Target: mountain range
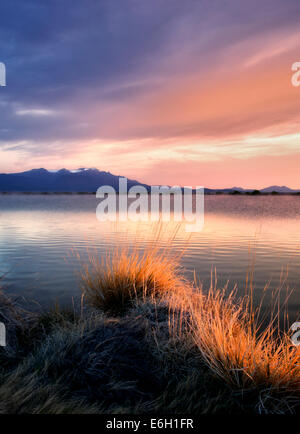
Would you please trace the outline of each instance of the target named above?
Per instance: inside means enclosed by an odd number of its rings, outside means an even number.
[[[24,172],[18,173],[0,174],[0,191],[13,192],[89,192],[87,193],[95,192],[101,185],[108,185],[114,187],[118,192],[119,182],[119,177],[107,172],[92,168],[88,169],[84,168],[73,170],[62,169],[57,171],[49,171],[43,168],[38,169],[34,169]],[[128,189],[135,185],[144,185],[147,189],[151,187],[134,180],[127,180]]]
[[[109,172],[103,171],[93,168],[80,168],[76,170],[71,170],[63,169],[56,171],[49,171],[43,168],[17,173],[0,174],[0,192],[49,192],[66,192],[70,193],[79,192],[85,192],[90,193],[95,192],[101,185],[108,185],[114,187],[118,192],[119,180],[119,176],[114,175]],[[249,193],[254,190],[248,189],[244,189],[240,187],[234,187],[222,189],[205,189],[205,194],[210,194],[221,193],[225,194],[240,193]],[[293,190],[285,186],[271,186],[260,190],[261,193],[270,193],[274,192],[282,194],[289,194],[300,192],[300,190]],[[135,185],[139,185],[143,186],[150,191],[150,186],[137,181],[128,179],[127,184],[129,188]]]

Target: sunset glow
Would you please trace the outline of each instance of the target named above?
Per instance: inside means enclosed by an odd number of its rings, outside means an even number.
[[[51,169],[93,167],[151,184],[203,185],[217,188],[239,186],[247,188],[262,188],[271,185],[287,185],[291,188],[299,188],[300,144],[300,89],[292,86],[292,64],[300,59],[299,2],[265,1],[263,6],[257,1],[244,3],[234,0],[220,11],[209,1],[185,4],[181,1],[147,2],[128,2],[129,7],[122,8],[118,1],[95,4],[87,9],[83,6],[61,17],[48,17],[43,6],[36,6],[34,11],[23,1],[15,16],[27,14],[34,30],[26,34],[13,23],[8,27],[3,26],[2,51],[7,70],[7,87],[0,89],[0,172],[17,172],[37,167]],[[42,42],[38,34],[49,18],[52,26]],[[14,31],[16,44],[6,44]]]

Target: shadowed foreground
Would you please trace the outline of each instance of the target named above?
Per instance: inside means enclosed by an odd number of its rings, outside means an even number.
[[[7,346],[0,348],[0,413],[182,413],[199,414],[208,413],[297,413],[300,409],[300,350],[292,345],[287,334],[276,332],[272,322],[262,332],[255,321],[249,297],[241,299],[212,287],[208,292],[182,278],[178,260],[153,248],[140,257],[137,253],[116,252],[102,261],[95,258],[82,270],[83,303],[79,310],[63,311],[58,308],[38,314],[31,314],[20,309],[1,293],[0,302],[0,319],[7,327]]]

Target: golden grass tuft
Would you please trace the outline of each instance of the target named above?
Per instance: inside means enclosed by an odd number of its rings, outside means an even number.
[[[243,390],[261,390],[270,395],[300,399],[300,348],[293,346],[287,332],[280,333],[274,325],[274,318],[265,328],[259,325],[256,318],[251,309],[252,302],[246,296],[237,301],[234,292],[226,296],[224,291],[210,289],[208,294],[199,293],[191,298],[190,308],[192,313],[192,331],[196,345],[203,359],[211,371],[218,377],[227,383],[231,388]]]
[[[156,298],[171,292],[185,285],[185,279],[179,275],[180,270],[179,259],[175,257],[170,257],[165,250],[152,249],[146,251],[142,254],[136,250],[128,254],[128,252],[123,250],[116,250],[104,258],[94,257],[90,258],[89,264],[85,265],[81,274],[82,280],[82,289],[84,297],[90,305],[108,312],[118,314],[122,313],[135,299],[143,297],[152,297]]]

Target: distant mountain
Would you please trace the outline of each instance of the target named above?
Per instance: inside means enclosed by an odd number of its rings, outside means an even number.
[[[119,176],[114,175],[109,172],[101,171],[97,169],[89,169],[81,168],[76,170],[70,171],[66,169],[62,169],[57,171],[49,171],[42,168],[19,173],[0,174],[0,191],[13,192],[95,192],[101,185],[108,185],[114,187],[118,192],[119,182]],[[142,185],[148,189],[151,187],[134,180],[128,180],[128,189],[134,185]]]
[[[245,190],[243,188],[239,187],[233,187],[229,190],[233,191],[237,191],[244,192]]]
[[[272,193],[273,191],[279,193],[294,193],[299,191],[300,190],[295,190],[288,188],[290,187],[282,186],[272,186],[265,188],[260,191],[263,193]]]

